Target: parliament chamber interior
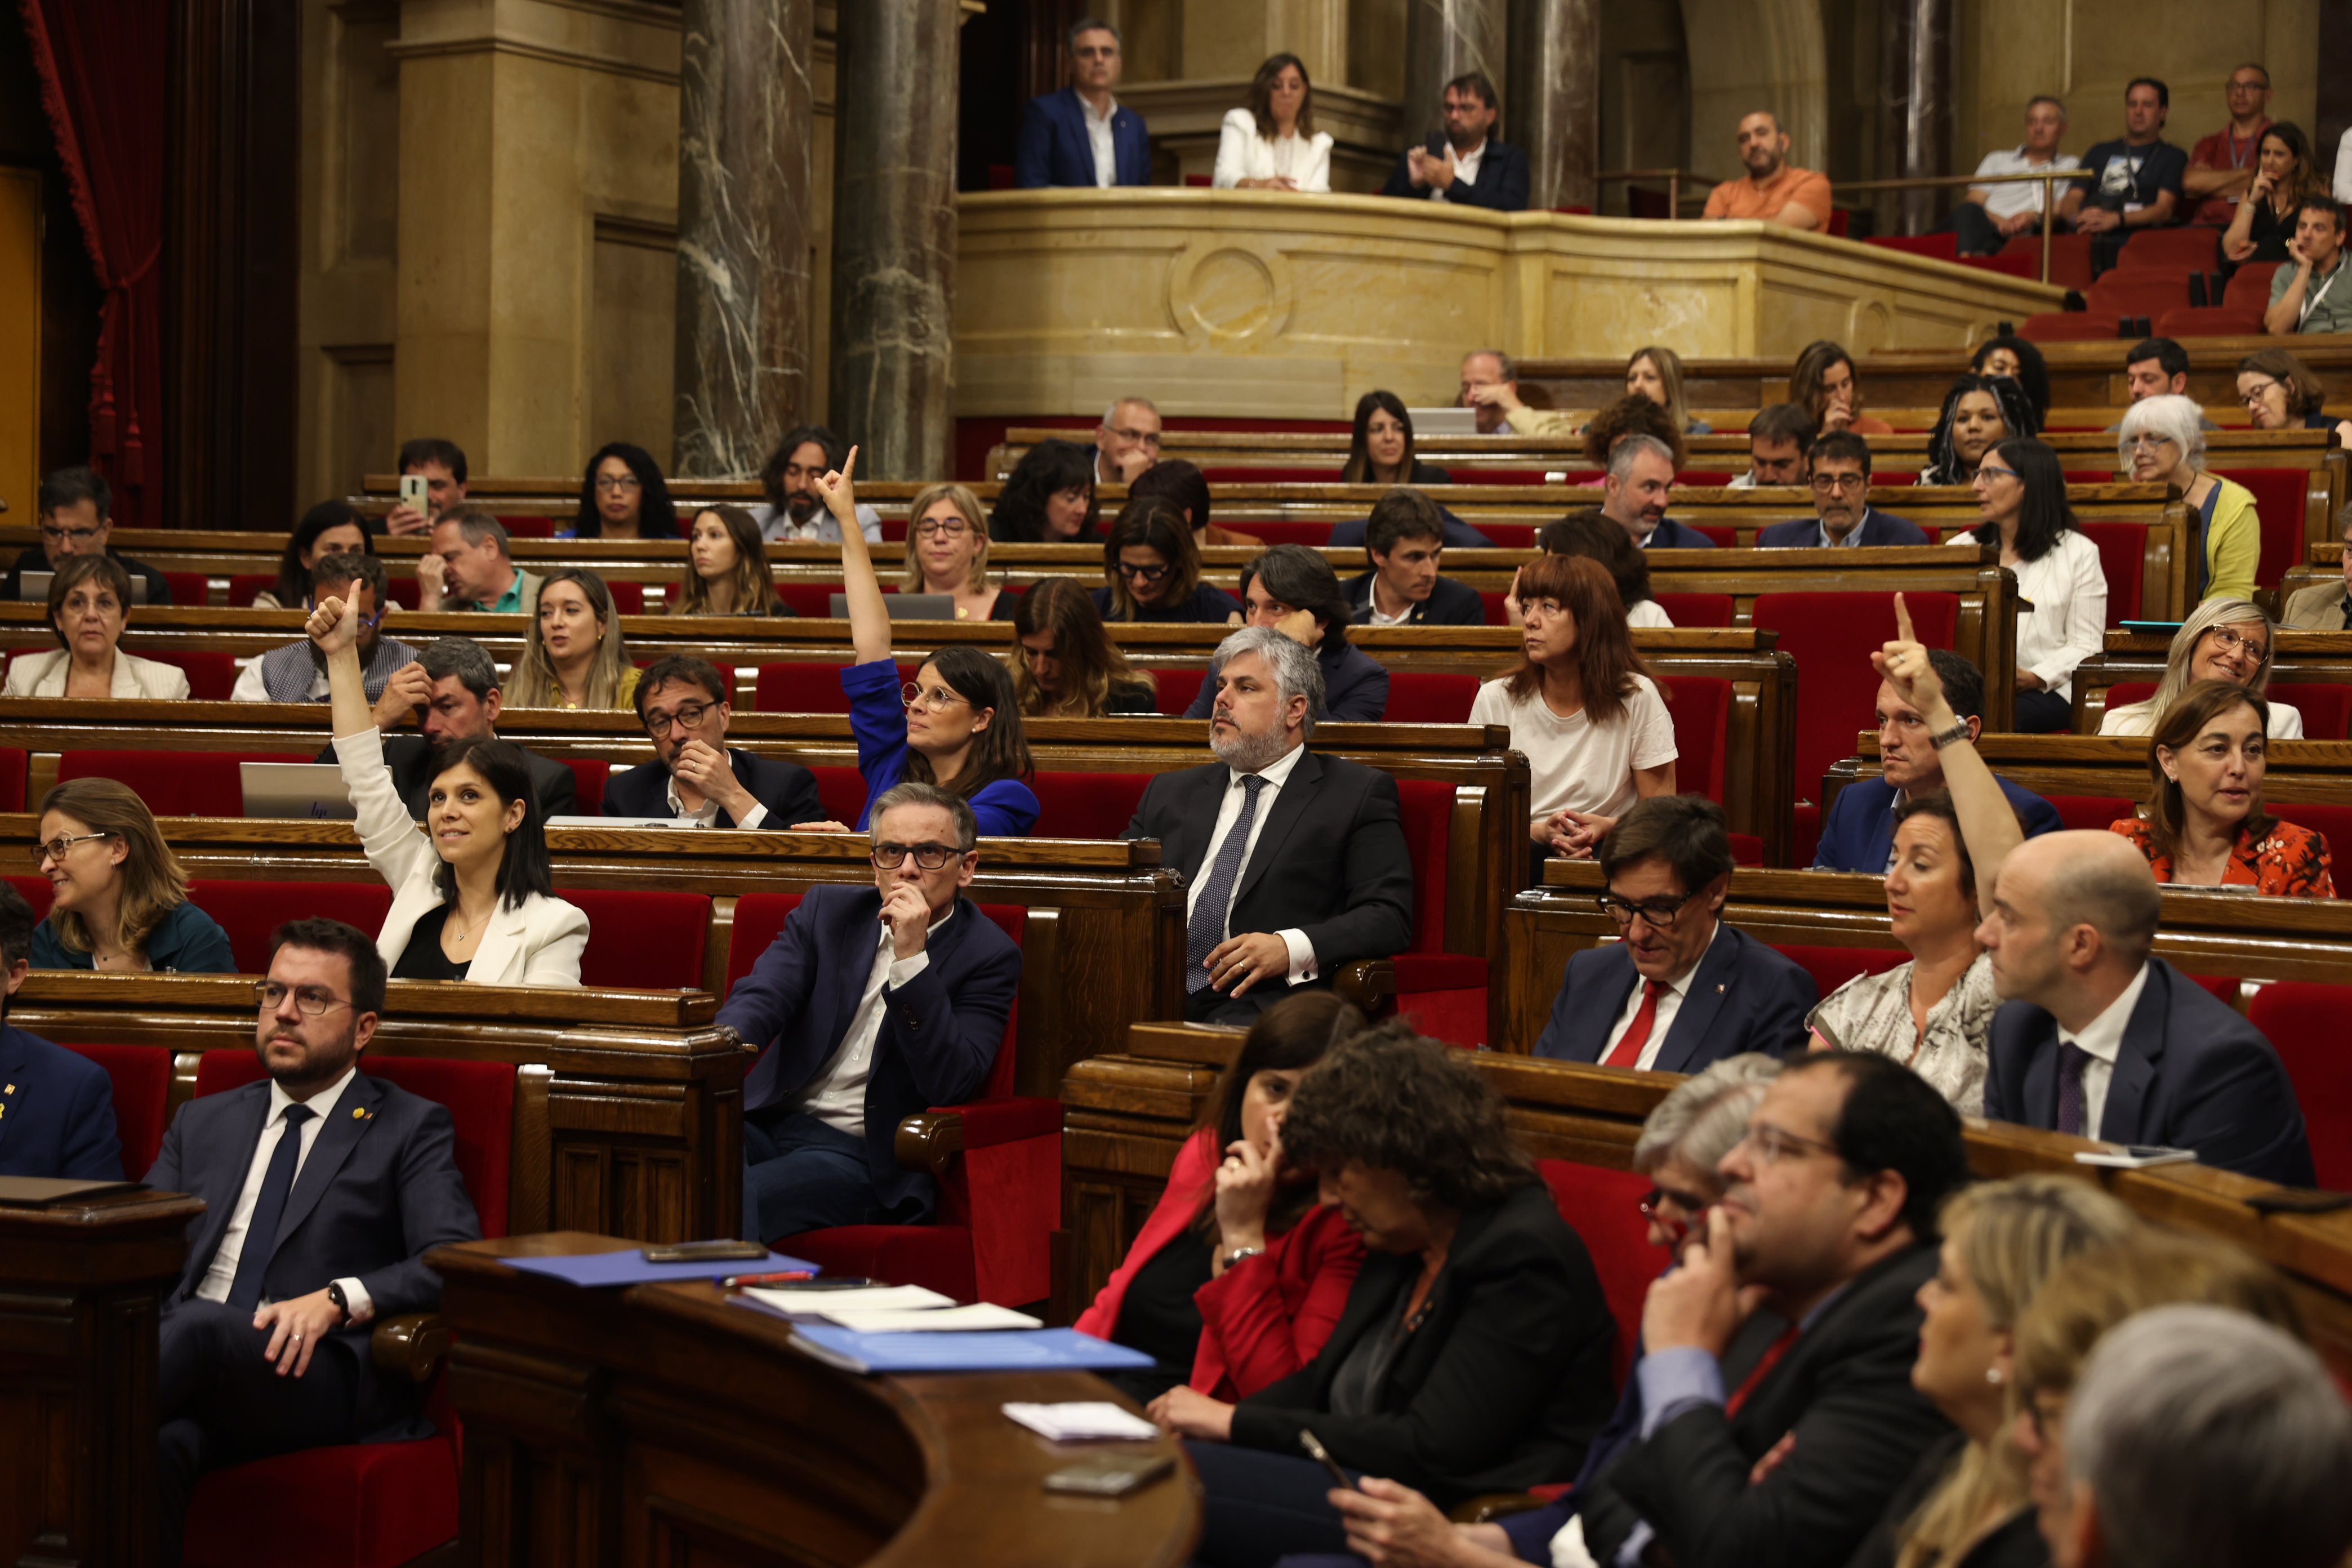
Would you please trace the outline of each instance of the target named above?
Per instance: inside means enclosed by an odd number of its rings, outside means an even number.
[[[2352,1547],[2352,912],[2330,847],[2352,842],[2352,11],[2328,3],[1434,0],[21,0],[0,25],[0,1560],[54,1568],[855,1563],[2326,1568]]]

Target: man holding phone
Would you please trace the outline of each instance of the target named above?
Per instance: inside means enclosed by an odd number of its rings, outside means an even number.
[[[466,501],[468,467],[465,452],[453,442],[443,438],[426,437],[408,441],[400,449],[397,465],[402,478],[401,499],[385,519],[385,531],[394,536],[411,536],[426,532],[436,520]]]
[[[1444,131],[1432,132],[1424,144],[1407,148],[1380,194],[1385,196],[1440,201],[1505,212],[1526,211],[1529,202],[1530,178],[1528,158],[1521,149],[1492,140],[1490,133],[1499,119],[1499,100],[1491,79],[1482,71],[1471,71],[1447,83],[1444,90]]]

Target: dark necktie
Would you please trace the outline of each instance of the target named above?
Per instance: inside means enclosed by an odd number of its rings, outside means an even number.
[[[1225,939],[1228,910],[1248,844],[1264,778],[1251,773],[1241,780],[1245,794],[1243,806],[1220,847],[1188,921],[1186,994],[1195,994],[1210,985],[1210,974],[1203,965],[1210,952]]]
[[[283,1114],[284,1129],[265,1172],[227,1299],[227,1305],[249,1310],[259,1308],[264,1279],[275,1247],[278,1230],[295,1176],[300,1152],[301,1125],[316,1114],[308,1106],[290,1105]]]
[[[2060,1050],[2057,1121],[2056,1131],[2076,1136],[2084,1136],[2085,1110],[2084,1072],[2091,1058],[2088,1053],[2072,1043],[2062,1043]]]

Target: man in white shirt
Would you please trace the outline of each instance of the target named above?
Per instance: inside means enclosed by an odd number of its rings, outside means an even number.
[[[1751,452],[1750,470],[1735,478],[1728,488],[1746,489],[1802,485],[1807,479],[1807,454],[1816,437],[1815,426],[1801,404],[1784,403],[1767,405],[1754,416],[1748,428]]]
[[[280,927],[266,979],[257,985],[256,1047],[264,1079],[192,1100],[174,1117],[146,1183],[204,1198],[207,1211],[191,1223],[185,1268],[162,1315],[158,1384],[161,1562],[178,1563],[180,1525],[194,1482],[208,1470],[294,1449],[369,1440],[414,1418],[421,1394],[412,1384],[374,1373],[366,1326],[375,1319],[437,1308],[441,1282],[422,1258],[433,1247],[480,1237],[478,1221],[456,1162],[450,1111],[357,1069],[382,1016],[387,971],[373,938],[341,922],[311,919]]]
[[[1128,395],[1107,407],[1097,433],[1094,458],[1096,482],[1099,485],[1128,485],[1158,463],[1162,441],[1162,417],[1152,402],[1139,395]]]
[[[717,1021],[761,1050],[744,1085],[745,1237],[763,1242],[835,1225],[918,1223],[933,1210],[938,1194],[929,1173],[900,1169],[894,1152],[897,1128],[906,1117],[978,1097],[990,1081],[1020,982],[1022,952],[961,893],[978,871],[977,825],[968,801],[931,784],[908,783],[884,793],[870,814],[874,887],[814,887],[719,1011]]]
[[[2000,251],[2011,237],[2039,231],[2041,217],[2049,201],[2049,186],[2042,182],[2008,181],[1971,187],[1946,222],[1957,236],[1958,251],[1964,255],[1990,255]],[[2063,101],[2047,95],[2031,100],[2026,110],[2024,142],[2017,148],[1987,153],[1975,172],[1979,176],[2011,175],[2078,168],[2079,158],[2055,151],[2067,125]]]

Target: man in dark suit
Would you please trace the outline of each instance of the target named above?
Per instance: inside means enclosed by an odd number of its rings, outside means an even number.
[[[55,470],[37,488],[39,542],[24,550],[10,567],[0,597],[21,599],[24,573],[54,573],[65,560],[77,554],[110,554],[132,577],[145,582],[148,605],[168,605],[173,602],[169,583],[161,570],[114,551],[110,544],[111,490],[104,478],[86,466]]]
[[[1123,65],[1119,30],[1109,23],[1090,16],[1076,23],[1066,35],[1071,56],[1071,86],[1032,100],[1024,109],[1015,151],[1016,188],[1140,186],[1149,183],[1150,141],[1141,117],[1118,105],[1114,96]]]
[[[1344,584],[1355,625],[1485,625],[1484,603],[1476,591],[1441,574],[1441,555],[1445,543],[1444,513],[1423,491],[1399,486],[1376,501],[1365,529],[1364,548],[1373,569]]]
[[[1394,779],[1379,770],[1314,753],[1305,745],[1323,698],[1323,673],[1316,655],[1281,632],[1253,626],[1228,636],[1216,651],[1210,743],[1219,761],[1203,767],[1157,775],[1148,786],[1123,837],[1160,840],[1164,862],[1184,874],[1188,893],[1186,1016],[1194,1021],[1246,1024],[1294,985],[1328,984],[1335,970],[1356,960],[1392,956],[1412,944],[1414,888]]]
[[[1811,868],[1882,875],[1892,863],[1895,808],[1906,800],[1933,794],[1946,788],[1938,751],[1924,717],[1886,682],[1881,682],[1874,705],[1884,769],[1880,777],[1855,781],[1840,790],[1824,817]],[[1953,713],[1967,724],[1967,737],[1973,742],[1982,729],[1983,681],[1981,672],[1968,658],[1948,649],[1930,649],[1927,654]],[[2063,826],[2055,807],[2038,795],[1995,777],[2029,837],[2060,830]]]
[[[1817,517],[1769,525],[1757,533],[1757,545],[1769,548],[1868,547],[1927,544],[1931,541],[1916,525],[1868,505],[1872,458],[1866,440],[1851,431],[1834,431],[1813,442],[1808,453],[1808,469]]]
[[[281,926],[260,996],[255,1045],[269,1079],[191,1101],[174,1118],[146,1180],[153,1187],[203,1197],[208,1209],[191,1224],[186,1266],[161,1321],[159,1468],[163,1562],[177,1563],[179,1532],[191,1489],[205,1471],[293,1449],[417,1435],[415,1387],[375,1373],[369,1351],[373,1320],[436,1308],[441,1282],[422,1259],[431,1247],[480,1237],[478,1220],[456,1163],[449,1110],[358,1071],[360,1057],[377,1031],[385,993],[386,968],[372,937],[341,922],[309,919]]]
[[[673,655],[647,668],[635,691],[635,708],[656,750],[656,760],[608,778],[602,810],[608,816],[686,818],[708,827],[789,829],[797,824],[825,819],[816,783],[808,769],[783,759],[759,756],[724,745],[731,711],[725,676],[707,660]]]
[[[1018,988],[1023,954],[961,891],[977,872],[977,824],[965,800],[934,785],[906,783],[880,796],[870,817],[876,888],[814,887],[717,1016],[762,1052],[744,1083],[745,1237],[767,1241],[828,1226],[919,1222],[937,1202],[931,1177],[899,1167],[893,1144],[899,1121],[929,1107],[971,1099],[987,1084]]]
[[[1675,473],[1672,450],[1654,437],[1638,434],[1621,438],[1609,455],[1601,510],[1625,530],[1637,545],[1645,549],[1714,548],[1715,541],[1702,532],[1665,515],[1674,489]]]
[[[2075,831],[2030,840],[2003,862],[1979,939],[1990,952],[1994,983],[2005,1004],[1993,1019],[1984,1110],[1989,1118],[2109,1142],[2192,1149],[2201,1163],[2284,1184],[2312,1186],[2315,1177],[2305,1126],[2285,1070],[2271,1043],[2245,1018],[2149,952],[2161,914],[2161,899],[2143,856],[2127,840],[2105,832]]]
[[[1431,134],[1426,143],[1408,147],[1380,193],[1390,197],[1434,200],[1507,213],[1528,209],[1531,177],[1524,151],[1493,140],[1489,134],[1499,118],[1499,102],[1492,81],[1481,71],[1471,71],[1447,83],[1444,90],[1444,132]]]
[[[0,1176],[121,1181],[124,1176],[109,1075],[96,1062],[22,1030],[0,1022]],[[0,965],[5,965],[5,995],[0,995],[0,1016],[29,972],[32,934],[37,923],[27,901],[12,885],[0,881]]]
[[[1804,968],[1719,921],[1734,864],[1722,808],[1701,795],[1665,795],[1642,800],[1601,839],[1597,857],[1609,888],[1605,905],[1624,935],[1621,942],[1584,950],[1570,959],[1536,1056],[1643,1069],[1691,1073],[1738,1052],[1794,1053],[1807,1039],[1806,1017],[1820,997]]]
[[[395,671],[373,710],[377,727],[384,732],[383,754],[397,790],[412,816],[422,820],[442,750],[458,742],[494,734],[502,700],[496,664],[486,650],[467,637],[443,637],[427,645],[415,662]],[[570,767],[525,750],[543,818],[577,814],[576,780]],[[393,733],[413,710],[421,731],[414,736]],[[330,764],[337,760],[332,742],[314,760]]]

